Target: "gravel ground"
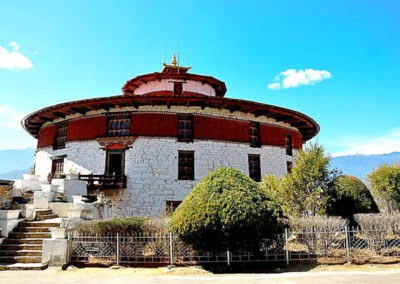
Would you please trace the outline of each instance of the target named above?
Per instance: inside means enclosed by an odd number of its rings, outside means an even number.
[[[361,266],[320,266],[305,272],[289,272],[268,274],[264,273],[230,274],[213,274],[198,267],[178,268],[169,269],[165,268],[144,269],[132,268],[109,269],[103,268],[96,268],[74,269],[63,271],[58,268],[52,268],[42,271],[0,271],[0,283],[36,283],[45,284],[49,283],[54,284],[66,283],[89,284],[93,283],[97,284],[104,283],[110,284],[119,283],[139,283],[143,284],[152,283],[161,283],[165,284],[174,283],[188,283],[192,284],[199,283],[224,283],[228,284],[245,283],[304,283],[308,284],[313,283],[361,283],[365,284],[374,283],[400,283],[400,265],[377,265],[375,266],[367,265]]]

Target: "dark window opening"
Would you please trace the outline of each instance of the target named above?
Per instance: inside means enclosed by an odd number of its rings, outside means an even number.
[[[179,151],[178,156],[178,179],[181,180],[194,180],[194,152],[192,151]]]
[[[131,124],[130,116],[126,115],[122,115],[116,116],[110,116],[108,119],[108,136],[111,137],[118,137],[129,136],[130,134],[130,122]]]
[[[260,123],[256,122],[249,122],[249,142],[251,147],[261,147],[260,138]]]
[[[53,148],[56,149],[60,149],[65,148],[67,133],[67,123],[57,124],[56,134]]]
[[[114,150],[116,151],[107,151],[106,158],[106,165],[105,174],[110,175],[124,175],[125,165],[125,153],[124,151],[120,151]]]
[[[253,154],[249,154],[248,156],[249,164],[249,174],[250,178],[257,182],[261,181],[261,176],[260,159],[260,155]]]
[[[63,175],[64,171],[64,158],[56,158],[52,160],[52,173],[51,173],[53,178],[59,178]]]
[[[287,161],[287,173],[291,173],[293,165],[293,163],[289,161]]]
[[[182,202],[183,201],[166,201],[166,212],[169,213],[173,213],[176,209]]]
[[[183,93],[183,84],[179,82],[175,82],[174,85],[174,95],[176,95],[181,96]]]
[[[292,137],[290,134],[286,134],[288,135],[285,135],[285,143],[286,151],[286,155],[288,155],[292,156],[293,154]]]
[[[178,141],[181,142],[193,142],[193,116],[189,114],[190,115],[178,115]]]

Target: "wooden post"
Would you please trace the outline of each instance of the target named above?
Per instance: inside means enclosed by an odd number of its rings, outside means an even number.
[[[288,240],[288,230],[289,229],[285,228],[285,253],[286,261],[286,265],[289,265],[289,255]]]

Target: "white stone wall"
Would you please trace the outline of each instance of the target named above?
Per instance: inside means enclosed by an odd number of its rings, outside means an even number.
[[[125,173],[128,178],[128,185],[121,203],[121,213],[125,215],[156,216],[164,213],[166,201],[181,201],[191,190],[195,184],[210,172],[220,167],[233,167],[248,175],[248,154],[261,154],[261,175],[272,174],[281,176],[287,173],[286,162],[294,159],[285,155],[285,149],[280,147],[264,146],[260,148],[253,148],[243,143],[220,142],[214,141],[196,141],[192,143],[177,142],[175,138],[152,138],[138,137],[125,154]],[[103,174],[105,167],[106,152],[100,149],[99,144],[95,141],[83,141],[79,142],[67,142],[66,148],[54,151],[50,148],[41,149],[36,155],[36,173],[46,176],[51,170],[51,156],[57,156],[67,154],[65,161],[64,171],[68,174],[69,169],[73,168],[77,171],[83,173]],[[195,181],[178,180],[178,150],[192,150],[195,154]]]
[[[190,92],[194,92],[202,94],[209,96],[215,96],[215,91],[213,87],[207,84],[195,81],[189,80],[183,81],[179,80],[167,79],[163,79],[159,81],[153,81],[144,83],[134,90],[134,95],[141,95],[146,94],[151,92],[162,91],[173,91],[173,86],[174,86],[173,82],[176,81],[183,82],[183,91]]]

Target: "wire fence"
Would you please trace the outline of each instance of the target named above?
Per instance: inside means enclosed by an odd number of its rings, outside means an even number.
[[[221,250],[220,252],[202,252],[194,250],[191,246],[184,243],[171,233],[155,235],[127,234],[93,234],[69,233],[69,257],[72,263],[91,265],[125,265],[129,266],[142,265],[185,265],[211,263],[224,263],[228,265],[234,263],[257,262],[282,262],[288,264],[299,261],[314,261],[327,264],[336,264],[348,262],[361,263],[383,263],[400,261],[400,234],[389,233],[386,229],[360,230],[356,228],[343,227],[327,230],[312,230],[292,231],[288,230],[274,240],[265,239],[261,243],[258,251],[253,252]]]

